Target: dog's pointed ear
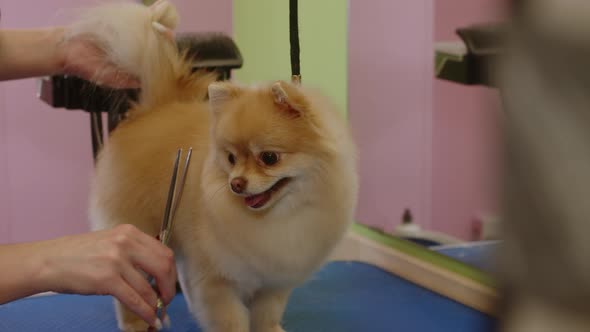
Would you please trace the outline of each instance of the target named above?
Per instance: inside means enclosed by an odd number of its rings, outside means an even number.
[[[299,90],[298,88],[284,81],[279,81],[271,84],[271,92],[275,105],[285,114],[291,117],[296,118],[304,116],[308,108],[308,104],[303,94]]]
[[[239,95],[240,89],[234,85],[230,83],[226,82],[217,82],[209,85],[208,89],[209,103],[209,107],[212,114],[217,115],[223,108],[227,102]]]

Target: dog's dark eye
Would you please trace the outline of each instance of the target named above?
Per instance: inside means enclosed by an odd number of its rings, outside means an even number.
[[[279,161],[279,157],[278,153],[274,152],[262,152],[260,155],[260,159],[265,165],[270,166],[274,165]]]
[[[231,165],[235,165],[236,160],[234,155],[231,153],[229,153],[228,156],[228,160]]]

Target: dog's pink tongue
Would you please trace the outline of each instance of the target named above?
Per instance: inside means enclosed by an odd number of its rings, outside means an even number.
[[[250,207],[256,208],[259,207],[263,206],[270,198],[270,194],[269,192],[265,192],[260,194],[251,196],[245,198],[245,203]]]

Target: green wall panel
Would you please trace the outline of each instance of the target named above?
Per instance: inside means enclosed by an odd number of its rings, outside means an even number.
[[[347,22],[348,0],[299,0],[299,17],[301,60],[301,70],[303,84],[320,88],[338,104],[344,112],[347,108]],[[251,83],[281,79],[290,80],[289,23],[288,0],[234,0],[233,15],[234,37],[244,57],[244,67],[234,73],[237,80],[244,83]]]

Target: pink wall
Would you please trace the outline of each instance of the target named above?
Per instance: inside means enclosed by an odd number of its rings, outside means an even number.
[[[483,87],[471,87],[436,79],[433,84],[433,117],[432,148],[433,152],[432,167],[432,228],[469,240],[472,236],[472,221],[480,215],[493,214],[497,212],[496,196],[498,187],[499,139],[499,119],[500,113],[498,96],[496,90]],[[435,1],[435,41],[459,39],[454,32],[457,28],[479,23],[493,22],[499,20],[502,14],[499,0],[464,0],[460,1]]]
[[[497,102],[494,92],[484,88],[476,88],[435,80],[433,67],[434,57],[433,45],[435,40],[455,39],[454,31],[457,27],[497,17],[499,0],[463,0],[459,1],[409,0],[402,1],[374,0],[368,5],[364,0],[350,0],[349,48],[349,108],[352,126],[360,146],[361,190],[357,221],[391,231],[399,222],[404,208],[410,208],[417,222],[426,228],[437,230],[467,239],[471,238],[471,224],[474,216],[495,211],[496,164],[497,114],[490,103]]]
[[[431,157],[431,129],[433,54],[432,44],[433,10],[432,0],[405,0],[401,1],[375,0],[368,4],[361,0],[351,0],[349,16],[349,109],[352,126],[360,148],[361,189],[357,221],[390,230],[400,221],[404,209],[409,207],[418,221],[427,227],[430,223]]]
[[[0,243],[43,239],[87,230],[87,204],[88,180],[92,170],[92,160],[88,116],[84,112],[53,109],[40,102],[36,96],[36,80],[24,80],[0,83]],[[60,23],[58,10],[89,5],[94,1],[56,0],[37,1],[29,0],[2,0],[2,28],[19,28],[36,27]],[[176,4],[183,18],[179,30],[184,31],[212,30],[232,33],[232,0],[203,1],[175,0]]]

